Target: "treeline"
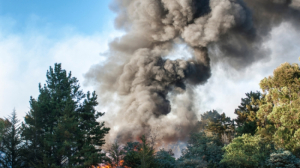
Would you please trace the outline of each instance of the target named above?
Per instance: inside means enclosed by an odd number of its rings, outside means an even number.
[[[182,149],[181,158],[175,158],[172,150],[155,149],[155,140],[143,135],[138,142],[132,142],[122,145],[116,142],[106,151],[102,150],[104,143],[104,137],[110,130],[101,123],[97,122],[98,118],[105,114],[96,111],[97,99],[95,92],[86,94],[81,91],[77,80],[61,68],[61,64],[55,64],[54,69],[50,68],[48,72],[45,86],[39,86],[40,94],[38,99],[30,98],[30,110],[26,115],[22,124],[18,121],[15,111],[6,119],[0,119],[0,167],[47,167],[51,168],[62,167],[95,167],[102,164],[109,168],[140,168],[221,168],[258,167],[271,168],[279,167],[300,168],[300,69],[298,64],[292,64],[284,63],[274,70],[273,76],[261,80],[260,85],[262,92],[254,92],[246,93],[246,97],[241,99],[241,103],[234,112],[238,118],[232,119],[224,113],[220,113],[215,110],[209,111],[201,115],[201,119],[198,123],[198,132],[192,133],[189,138],[186,149]]]

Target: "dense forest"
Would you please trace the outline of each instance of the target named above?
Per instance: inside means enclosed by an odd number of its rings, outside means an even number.
[[[0,167],[9,168],[47,168],[78,167],[87,168],[94,167],[117,168],[178,168],[228,168],[279,167],[300,168],[300,69],[298,64],[284,63],[274,70],[273,75],[265,78],[259,83],[261,91],[249,91],[241,100],[240,104],[235,110],[236,118],[232,119],[224,113],[213,110],[201,114],[201,119],[198,123],[196,131],[191,133],[186,148],[182,150],[180,158],[175,158],[172,150],[156,147],[156,139],[146,134],[140,137],[140,141],[131,141],[124,144],[116,142],[110,145],[108,149],[104,150],[105,142],[104,138],[109,132],[110,128],[105,127],[105,123],[97,121],[105,114],[95,109],[98,105],[96,92],[84,93],[80,88],[79,81],[60,66],[62,64],[56,64],[47,71],[46,75],[47,79],[44,85],[39,85],[39,98],[30,98],[30,110],[26,115],[23,122],[19,121],[14,109],[10,115],[0,120]]]

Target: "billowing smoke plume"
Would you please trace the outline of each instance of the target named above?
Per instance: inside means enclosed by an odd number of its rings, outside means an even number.
[[[189,132],[196,129],[197,119],[197,110],[194,105],[194,96],[193,91],[194,87],[205,83],[211,75],[210,65],[218,62],[239,69],[246,67],[268,55],[268,50],[262,46],[272,28],[285,21],[290,21],[298,27],[300,17],[298,8],[300,4],[299,0],[193,0],[114,0],[112,8],[118,15],[115,21],[116,28],[124,30],[126,34],[110,43],[108,62],[92,67],[86,75],[87,80],[96,83],[99,87],[98,93],[102,105],[115,102],[120,110],[106,121],[112,129],[109,135],[113,138],[117,137],[122,140],[128,140],[139,136],[151,130],[156,130],[157,135],[165,142],[183,140]],[[179,44],[187,45],[192,57],[174,60],[168,59]]]

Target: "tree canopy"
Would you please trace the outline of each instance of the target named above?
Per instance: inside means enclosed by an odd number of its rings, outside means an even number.
[[[273,75],[267,78],[265,78],[260,82],[260,86],[264,93],[265,93],[264,104],[261,105],[257,115],[260,120],[264,122],[264,126],[273,125],[275,128],[274,134],[272,138],[276,145],[280,147],[291,151],[300,156],[300,143],[299,145],[300,136],[300,73],[299,64],[294,64],[284,63],[274,70]]]
[[[30,109],[25,118],[25,122],[22,126],[22,134],[23,138],[26,142],[27,150],[27,166],[48,167],[59,167],[63,166],[74,167],[87,167],[101,163],[104,155],[101,151],[101,147],[105,142],[103,138],[108,133],[109,128],[104,127],[104,122],[100,123],[96,120],[105,113],[98,112],[94,109],[98,105],[96,92],[84,94],[81,90],[77,79],[61,68],[61,64],[55,64],[53,69],[51,66],[46,75],[47,78],[46,83],[43,87],[39,84],[39,89],[40,93],[38,99],[30,98]]]
[[[233,167],[250,167],[248,168],[263,166],[266,159],[269,155],[272,148],[272,144],[266,144],[263,139],[259,136],[252,136],[249,134],[243,134],[242,136],[234,138],[232,142],[228,145],[223,148],[225,152],[222,161],[220,162]]]
[[[250,93],[246,93],[246,98],[243,98],[242,97],[240,106],[238,106],[237,110],[236,108],[234,113],[238,116],[237,117],[234,121],[236,122],[237,126],[237,127],[236,131],[238,135],[246,134],[249,133],[253,135],[255,134],[257,126],[257,121],[256,114],[259,109],[260,99],[262,98],[262,94],[258,91],[257,92],[253,92],[251,91]]]

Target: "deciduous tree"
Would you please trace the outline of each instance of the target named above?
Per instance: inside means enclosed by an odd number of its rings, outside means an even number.
[[[244,135],[234,138],[233,140],[230,144],[224,147],[225,152],[222,159],[221,163],[225,163],[227,165],[231,167],[240,167],[251,168],[256,167],[263,166],[266,159],[269,156],[272,149],[272,145],[270,144],[266,144],[264,140],[258,135],[254,136],[251,136],[251,134],[242,134]]]
[[[267,78],[265,78],[260,82],[260,86],[266,95],[264,99],[265,103],[261,105],[259,111],[257,112],[257,116],[264,124],[261,128],[266,127],[271,124],[276,128],[272,137],[277,146],[291,151],[296,155],[300,156],[300,142],[299,144],[300,136],[300,70],[298,64],[294,64],[284,63],[274,70],[273,75]]]

